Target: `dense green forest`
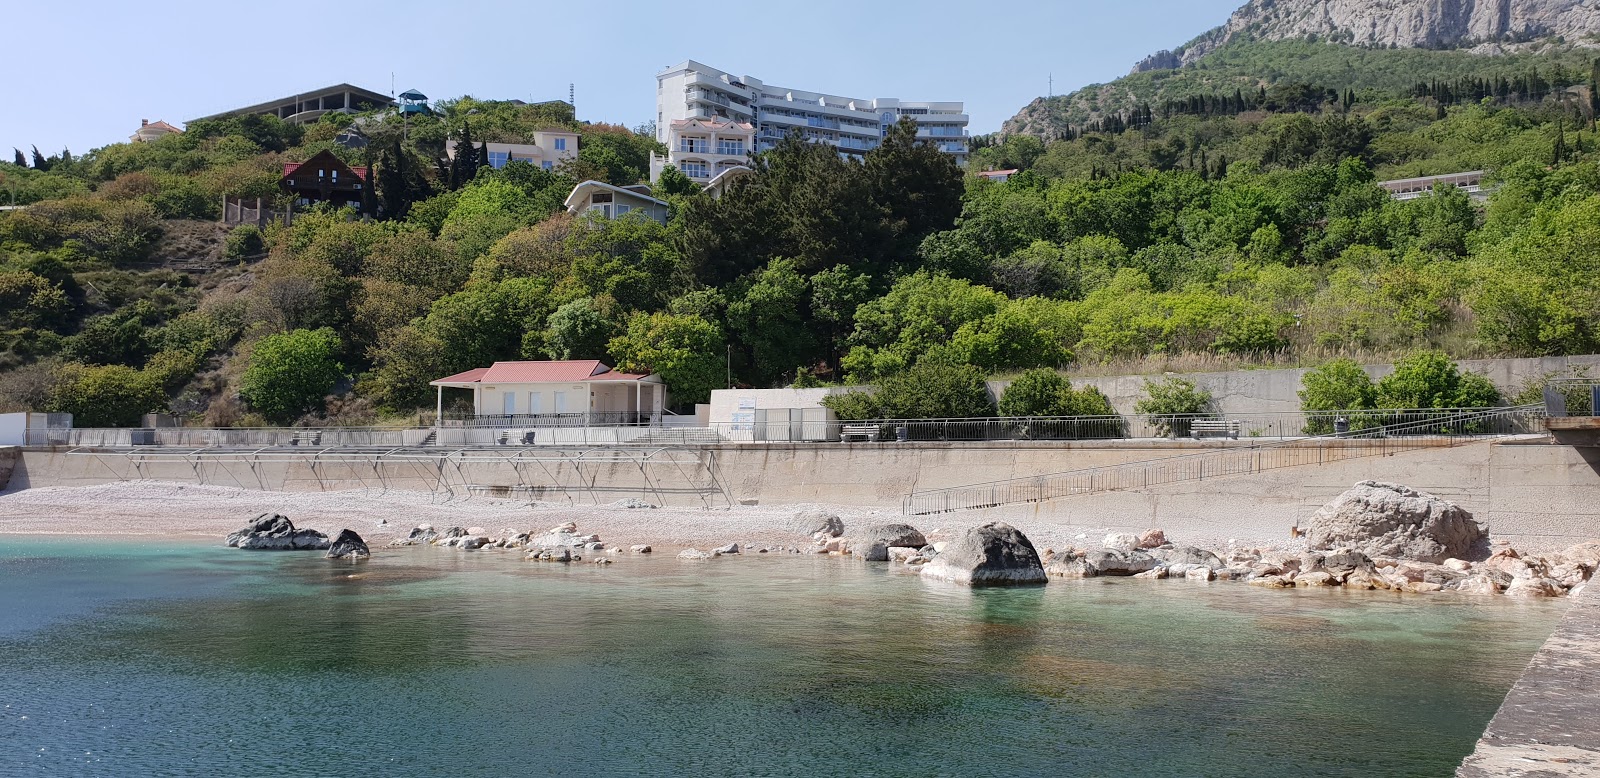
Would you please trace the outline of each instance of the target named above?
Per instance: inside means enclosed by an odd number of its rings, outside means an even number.
[[[985,144],[971,165],[1023,169],[1004,184],[969,175],[903,125],[859,161],[793,139],[751,160],[755,171],[715,200],[670,168],[654,191],[673,205],[666,226],[634,214],[613,221],[566,214],[560,203],[576,181],[592,178],[625,185],[645,178],[655,143],[648,132],[579,123],[557,109],[465,99],[441,104],[433,117],[339,116],[302,129],[263,119],[199,123],[155,143],[113,145],[78,156],[17,154],[19,164],[0,164],[1,185],[30,207],[0,214],[0,407],[73,411],[80,426],[131,423],[140,412],[173,411],[207,424],[377,423],[432,406],[428,380],[502,359],[599,358],[623,369],[661,372],[682,409],[728,382],[757,387],[834,382],[914,383],[923,399],[893,413],[963,413],[981,379],[1033,370],[1216,357],[1242,363],[1397,357],[1429,349],[1456,357],[1588,353],[1600,346],[1600,148],[1583,86],[1524,99],[1459,97],[1500,76],[1460,73],[1454,81],[1402,82],[1393,90],[1279,82],[1249,96],[1131,108],[1116,121],[1049,142],[1021,135]],[[285,227],[223,229],[214,223],[221,194],[274,197],[281,166],[325,149],[375,169],[369,215],[318,208]],[[551,172],[517,162],[495,171],[468,155],[445,161],[443,142],[519,141],[550,125],[581,132],[579,161]],[[1382,175],[1492,169],[1487,203],[1455,190],[1398,202],[1373,183]],[[1039,395],[1062,407],[1099,407],[1094,399],[1064,394],[1035,374]],[[332,142],[353,121],[371,143],[354,151]]]
[[[1589,83],[1594,50],[1552,41],[1533,50],[1488,57],[1461,50],[1363,48],[1323,41],[1282,40],[1278,41],[1241,41],[1222,46],[1190,66],[1133,73],[1106,84],[1091,85],[1066,95],[1040,99],[1007,124],[1012,130],[1053,138],[1112,116],[1128,113],[1140,105],[1156,107],[1202,98],[1252,94],[1275,85],[1307,85],[1374,96],[1410,94],[1417,85],[1472,79],[1508,84],[1507,96],[1522,101],[1544,99],[1560,88]],[[1522,87],[1515,95],[1510,94],[1510,86]]]

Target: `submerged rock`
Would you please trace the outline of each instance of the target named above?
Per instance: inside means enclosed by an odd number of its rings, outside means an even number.
[[[692,560],[704,560],[713,558],[716,554],[703,551],[693,548],[683,549],[678,555],[678,558]]]
[[[1309,523],[1308,534],[1309,547],[1316,549],[1349,547],[1371,556],[1387,556],[1429,562],[1440,562],[1451,557],[1466,558],[1487,540],[1487,531],[1464,509],[1440,498],[1399,485],[1374,481],[1363,481],[1318,510]]]
[[[249,550],[323,550],[329,547],[327,536],[323,533],[309,529],[297,529],[288,518],[278,514],[260,514],[245,527],[230,534],[225,541],[227,546]]]
[[[996,522],[970,529],[952,542],[932,561],[922,567],[921,574],[925,577],[974,586],[993,586],[1039,584],[1047,580],[1036,549],[1024,534],[1010,525]]]
[[[370,558],[370,550],[362,538],[354,531],[347,528],[341,531],[330,544],[326,557],[332,559],[348,558],[353,560]]]
[[[401,546],[424,545],[430,543],[438,537],[438,533],[430,524],[422,524],[412,529],[406,537],[393,539],[389,545],[394,546]]]

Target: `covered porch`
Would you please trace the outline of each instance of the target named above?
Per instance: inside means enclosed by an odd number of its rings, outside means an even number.
[[[666,387],[658,376],[622,374],[606,370],[595,375],[564,381],[495,381],[488,369],[480,369],[432,382],[436,389],[436,409],[439,426],[521,428],[611,426],[660,426],[667,401]],[[445,411],[445,389],[470,390],[472,411]]]

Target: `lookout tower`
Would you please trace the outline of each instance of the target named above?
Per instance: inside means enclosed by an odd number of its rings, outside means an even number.
[[[401,113],[409,115],[430,113],[431,111],[427,103],[427,96],[413,89],[402,93],[398,97]]]

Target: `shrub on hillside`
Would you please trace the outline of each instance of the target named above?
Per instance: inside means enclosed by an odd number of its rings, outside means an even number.
[[[1382,409],[1481,408],[1500,405],[1501,393],[1484,375],[1470,372],[1462,372],[1454,361],[1441,352],[1421,352],[1395,363],[1395,371],[1378,382],[1375,388],[1375,406]]]
[[[162,410],[166,404],[166,397],[159,374],[122,365],[87,365],[79,363],[67,363],[56,372],[46,411],[73,414],[73,425],[80,428],[113,427],[129,427],[138,425],[143,414]]]
[[[873,419],[989,418],[995,416],[995,404],[988,393],[984,374],[978,368],[936,355],[929,355],[909,369],[884,378],[873,393],[860,392],[827,397],[822,402],[844,420]]]
[[[1145,381],[1145,397],[1136,403],[1136,412],[1150,416],[1160,434],[1170,437],[1183,437],[1190,435],[1190,423],[1195,416],[1209,415],[1213,397],[1210,393],[1197,387],[1192,381],[1174,377],[1160,382]]]
[[[1022,437],[1062,439],[1122,437],[1123,425],[1105,395],[1092,385],[1075,390],[1069,381],[1053,370],[1043,368],[1026,371],[1008,386],[999,403],[1001,416],[1015,418],[1038,417],[1099,417],[1099,421],[1088,423],[1077,421],[1032,421],[1020,422],[1017,431]]]
[[[265,337],[256,344],[240,385],[240,395],[256,411],[271,420],[285,422],[319,408],[324,398],[343,376],[343,367],[336,358],[340,345],[338,337],[330,327],[314,330],[298,330]]]
[[[1301,400],[1301,410],[1308,412],[1304,432],[1310,435],[1324,435],[1333,432],[1336,414],[1315,412],[1349,411],[1373,408],[1376,394],[1375,384],[1359,364],[1349,359],[1338,359],[1307,371],[1302,379],[1302,388],[1298,393]],[[1361,429],[1377,424],[1370,414],[1345,414],[1351,429]]]

